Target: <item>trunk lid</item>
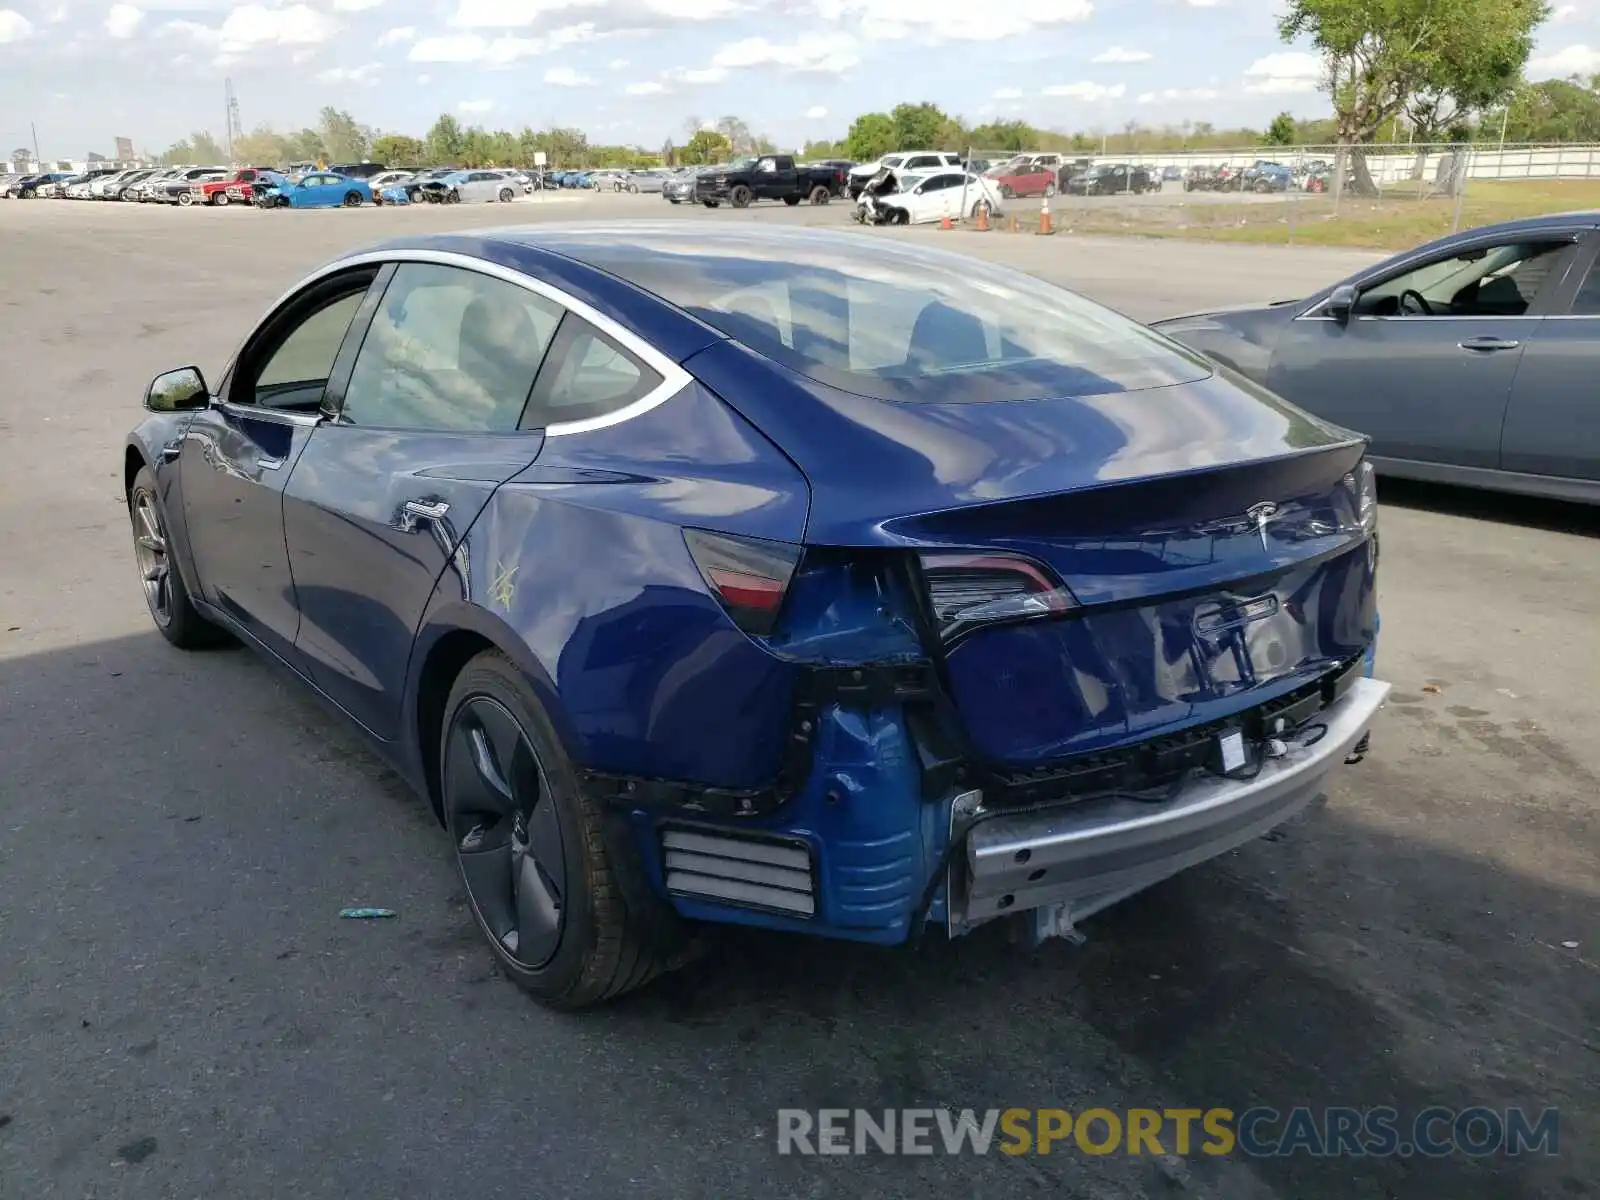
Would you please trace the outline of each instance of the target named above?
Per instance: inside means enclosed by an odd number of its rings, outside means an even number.
[[[818,547],[903,548],[918,556],[931,611],[941,626],[944,610],[980,613],[977,622],[945,629],[943,652],[949,689],[972,746],[991,763],[1023,768],[1113,748],[1240,714],[1300,689],[1362,655],[1375,633],[1375,543],[1361,523],[1358,476],[1365,440],[1310,416],[1228,371],[1192,383],[1105,395],[1008,403],[896,404],[844,393],[782,371],[785,382],[821,405],[775,388],[752,393],[747,375],[722,377],[740,348],[727,343],[695,356],[695,374],[732,402],[794,459],[813,485],[806,543]],[[1006,597],[1005,560],[1039,565],[1042,590],[1057,581],[1071,594],[1058,611],[988,619],[985,596]],[[942,565],[965,556],[962,572],[945,578]]]

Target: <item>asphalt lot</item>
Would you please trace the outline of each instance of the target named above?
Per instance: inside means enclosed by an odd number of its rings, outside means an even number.
[[[1367,763],[1344,772],[1328,804],[1291,827],[1089,922],[1089,944],[1019,952],[987,933],[910,954],[747,935],[724,937],[719,955],[609,1009],[573,1018],[545,1013],[497,976],[469,923],[443,839],[428,812],[311,701],[243,650],[184,656],[157,636],[141,604],[119,490],[121,445],[149,376],[194,361],[214,376],[245,331],[300,273],[339,251],[409,230],[507,224],[504,206],[292,213],[193,211],[43,201],[0,203],[1,494],[12,521],[0,593],[0,1199],[51,1197],[807,1197],[1381,1197],[1515,1200],[1600,1195],[1596,1078],[1600,1078],[1600,755],[1594,686],[1600,664],[1600,518],[1580,510],[1399,486],[1384,487],[1381,674],[1396,686]],[[1235,1107],[1256,1105],[1560,1107],[1560,1158],[1156,1161],[1146,1157],[780,1159],[772,1142],[778,1107]],[[1146,319],[1205,306],[1295,294],[1368,260],[1345,252],[854,228],[839,207],[708,212],[625,196],[517,205],[515,218],[627,217],[821,223],[959,249],[1017,265]],[[398,909],[394,922],[338,921],[351,903]]]

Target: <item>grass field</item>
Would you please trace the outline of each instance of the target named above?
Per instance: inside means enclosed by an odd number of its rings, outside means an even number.
[[[1342,196],[1337,213],[1329,197],[1298,194],[1261,202],[1136,205],[1062,205],[1057,225],[1072,232],[1190,238],[1258,244],[1284,243],[1400,250],[1452,232],[1457,204],[1453,198],[1419,198],[1413,185],[1387,189],[1380,198]],[[1460,229],[1522,217],[1600,207],[1600,180],[1471,181],[1461,203]]]

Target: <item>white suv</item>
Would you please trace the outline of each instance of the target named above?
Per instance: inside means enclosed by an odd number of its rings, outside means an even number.
[[[897,172],[908,171],[931,171],[949,168],[960,169],[962,162],[961,155],[954,152],[940,152],[908,151],[885,155],[875,162],[860,165],[850,170],[848,184],[851,197],[857,199],[865,186],[882,169],[887,168]]]

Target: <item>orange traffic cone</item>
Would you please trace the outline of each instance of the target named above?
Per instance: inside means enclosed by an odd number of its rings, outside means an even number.
[[[977,209],[976,231],[983,232],[989,231],[990,227],[989,218],[989,209],[987,204],[980,204]]]
[[[941,219],[940,228],[943,230],[952,230],[954,227],[951,219],[947,214]]]
[[[1047,197],[1043,197],[1041,201],[1040,220],[1037,232],[1040,235],[1050,235],[1055,232],[1053,226]]]

